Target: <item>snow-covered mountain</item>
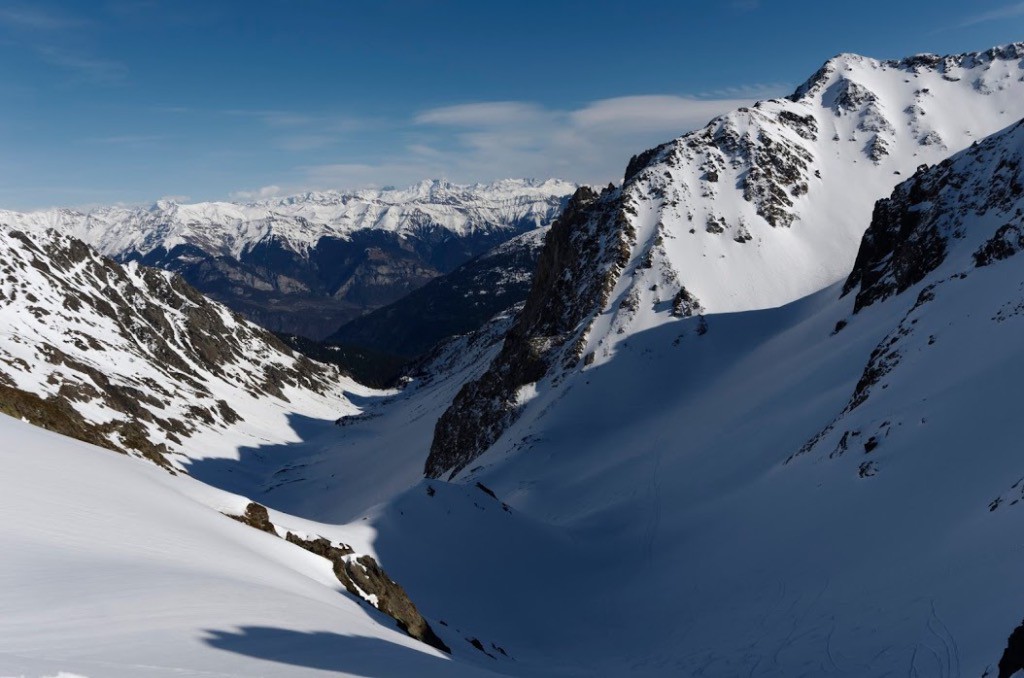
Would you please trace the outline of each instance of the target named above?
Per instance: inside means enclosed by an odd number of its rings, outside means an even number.
[[[1024,108],[1024,45],[975,54],[881,62],[845,55],[832,61],[788,100],[765,102],[633,159],[622,188],[579,189],[545,237],[531,291],[522,304],[434,350],[406,390],[384,393],[346,387],[337,423],[317,414],[287,417],[295,437],[192,461],[184,478],[79,446],[62,452],[52,436],[0,417],[0,434],[33,453],[4,460],[1,533],[18,556],[0,560],[0,579],[29,582],[29,594],[3,589],[0,653],[16,671],[65,670],[125,675],[200,673],[295,675],[311,669],[369,675],[496,672],[524,676],[1012,676],[1024,667],[1024,604],[1019,396],[1024,375]],[[380,559],[452,653],[451,658],[352,616],[354,598],[322,599],[348,575],[363,601],[382,603],[363,587],[350,550]],[[65,588],[80,578],[66,563],[74,563],[116,622],[97,626],[81,592]],[[240,516],[259,531],[222,519],[212,510]],[[203,487],[197,478],[246,498]],[[272,507],[265,516],[249,500]]]
[[[1024,90],[1024,43],[946,58],[924,54],[900,61],[880,61],[848,54],[830,60],[789,98],[762,102],[713,120],[708,126],[632,158],[622,186],[598,194],[582,189],[549,234],[531,297],[498,359],[480,381],[468,386],[439,423],[427,469],[431,476],[462,468],[485,450],[517,415],[521,389],[528,389],[554,367],[605,362],[632,335],[682,316],[754,310],[788,303],[846,277],[876,201],[922,165],[935,162],[1018,119]]]
[[[176,275],[131,263],[122,265],[101,256],[80,241],[52,230],[27,232],[0,225],[0,392],[0,411],[105,447],[142,454],[164,465],[180,468],[184,459],[237,454],[237,447],[294,440],[288,418],[300,415],[330,417],[359,411],[345,399],[345,392],[370,393],[334,369],[295,354],[270,334],[202,296]]]
[[[1021,667],[1007,646],[1024,613],[1019,536],[1024,525],[1018,396],[1024,381],[1024,241],[1024,123],[1019,123],[944,162],[916,173],[876,207],[856,262],[844,280],[779,308],[686,317],[629,333],[607,359],[554,370],[517,393],[518,413],[491,445],[450,481],[414,481],[414,465],[446,389],[472,389],[482,361],[494,365],[503,349],[495,343],[473,356],[460,344],[449,355],[461,371],[452,384],[435,380],[347,423],[339,438],[318,437],[263,496],[301,514],[340,520],[355,518],[368,503],[379,549],[415,598],[444,607],[446,618],[497,637],[517,662],[510,672],[544,676],[546,666],[588,675],[827,676],[1011,676]],[[362,478],[388,478],[366,486],[339,473],[344,464],[359,465]],[[335,472],[323,495],[312,489]]]
[[[394,300],[473,257],[525,231],[549,224],[575,186],[554,180],[511,180],[467,186],[429,180],[407,189],[367,190],[350,193],[320,192],[245,204],[218,202],[185,205],[163,200],[147,208],[105,207],[86,212],[59,209],[30,213],[0,212],[0,223],[26,230],[52,228],[78,238],[119,262],[133,260],[180,273],[193,286],[269,329],[320,338],[336,330],[343,322]]]

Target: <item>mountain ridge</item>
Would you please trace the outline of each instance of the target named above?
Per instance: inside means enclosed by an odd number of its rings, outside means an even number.
[[[991,50],[948,57],[916,57],[891,63],[847,54],[830,60],[789,98],[763,101],[712,120],[707,126],[633,157],[628,165],[623,186],[604,189],[601,205],[577,220],[595,233],[589,240],[622,249],[622,256],[610,258],[603,245],[570,252],[566,272],[576,287],[595,285],[610,288],[587,308],[573,311],[576,321],[550,335],[544,328],[558,326],[564,312],[547,280],[559,280],[561,269],[536,278],[520,324],[509,333],[510,350],[502,353],[480,383],[472,383],[439,421],[426,466],[429,476],[456,472],[482,453],[518,415],[521,390],[547,375],[612,359],[617,346],[634,333],[690,315],[754,310],[782,305],[835,283],[849,274],[875,202],[905,175],[1013,122],[1008,113],[1024,91],[1021,76],[1022,43]],[[513,356],[531,354],[532,370],[520,371]],[[959,120],[968,108],[973,127],[965,130]],[[546,318],[534,331],[531,318]]]
[[[575,186],[559,180],[509,180],[485,184],[461,185],[439,180],[425,181],[407,189],[366,190],[349,193],[319,192],[249,203],[208,203],[182,204],[163,200],[147,208],[108,207],[85,212],[63,209],[24,213],[0,211],[0,222],[32,232],[51,228],[77,237],[118,262],[133,261],[179,273],[194,287],[272,331],[322,339],[353,318],[389,303],[516,235],[549,224]]]

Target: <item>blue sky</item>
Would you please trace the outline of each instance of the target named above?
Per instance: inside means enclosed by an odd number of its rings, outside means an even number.
[[[850,51],[886,59],[921,52],[956,53],[1024,39],[1024,3],[1001,0],[905,0],[829,2],[796,0],[505,1],[351,0],[83,0],[0,2],[0,207],[17,209],[120,202],[141,203],[172,195],[182,200],[239,199],[317,189],[410,183],[433,176],[466,183],[512,176],[558,176],[582,182],[618,181],[630,154],[699,126],[718,113],[756,99],[788,93],[833,54]]]

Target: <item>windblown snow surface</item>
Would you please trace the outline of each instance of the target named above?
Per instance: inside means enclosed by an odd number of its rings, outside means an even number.
[[[770,102],[750,111],[799,107],[816,121],[816,139],[854,136],[857,144],[809,148],[824,182],[816,189],[813,164],[791,161],[744,196],[730,160],[710,168],[734,201],[692,196],[695,170],[666,177],[658,156],[680,148],[713,155],[723,147],[688,135],[647,157],[631,184],[635,238],[604,302],[581,328],[594,361],[559,361],[543,378],[512,393],[517,415],[485,453],[448,481],[422,479],[435,424],[463,386],[488,370],[515,321],[514,311],[438,350],[403,392],[347,395],[359,412],[334,422],[296,414],[288,422],[303,442],[268,443],[234,457],[194,459],[188,472],[222,490],[0,418],[3,435],[21,450],[3,451],[2,535],[11,555],[0,562],[0,598],[0,668],[9,673],[74,672],[86,675],[308,675],[317,670],[380,676],[498,672],[526,676],[994,676],[1008,637],[1024,615],[1024,468],[1019,411],[1024,345],[1024,128],[1018,123],[927,170],[914,167],[964,147],[1020,118],[1021,45],[988,53],[892,63],[847,56],[833,60],[789,102]],[[349,543],[376,556],[454,650],[449,661],[339,593],[326,562],[216,513],[239,512],[248,498],[272,506],[275,522]],[[909,106],[924,91],[953,93],[924,114],[940,142],[913,136]],[[704,312],[680,319],[651,284],[691,288]],[[775,190],[795,166],[808,183],[788,206]],[[720,118],[706,132],[712,135],[751,112]],[[789,153],[810,139],[783,131]],[[781,128],[767,122],[748,151]],[[894,131],[866,112],[874,102]]]
[[[486,675],[484,668],[470,669],[399,631],[391,620],[345,594],[327,561],[274,536],[245,526],[220,513],[241,514],[247,501],[184,477],[172,476],[157,467],[53,434],[0,415],[0,459],[4,481],[0,499],[3,552],[0,574],[0,675],[37,677],[70,674],[91,678],[206,677],[345,675]],[[337,538],[369,553],[374,531],[365,526],[332,527],[271,514],[273,521],[294,531]]]

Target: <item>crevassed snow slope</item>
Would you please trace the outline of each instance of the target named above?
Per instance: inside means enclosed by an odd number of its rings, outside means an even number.
[[[457,648],[454,660],[404,635],[390,620],[344,594],[327,561],[275,537],[235,522],[218,512],[240,513],[246,500],[211,489],[187,477],[173,477],[158,468],[0,416],[0,545],[0,675],[50,676],[63,672],[92,678],[207,677],[348,675],[379,676],[488,674]],[[332,528],[274,514],[275,522],[360,545],[373,535],[360,527]]]

